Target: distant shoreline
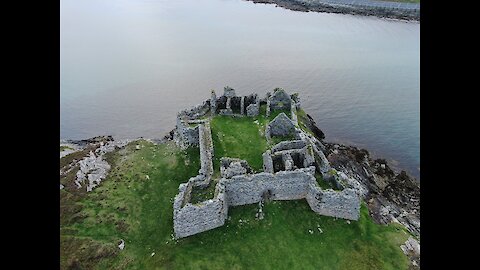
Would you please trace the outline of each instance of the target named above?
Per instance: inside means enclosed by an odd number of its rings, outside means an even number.
[[[381,18],[385,18],[420,22],[420,4],[383,1],[367,0],[245,0],[260,4],[275,4],[280,7],[294,11],[336,13],[358,15],[369,16],[373,16]]]

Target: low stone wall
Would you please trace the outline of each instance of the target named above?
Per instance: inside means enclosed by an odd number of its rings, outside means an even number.
[[[314,184],[310,184],[308,193],[306,197],[308,203],[312,210],[322,215],[352,220],[358,220],[360,213],[360,199],[353,189],[344,189],[343,191],[323,190]]]
[[[357,194],[351,189],[346,189],[342,191],[322,190],[318,185],[314,176],[315,167],[311,167],[292,171],[282,171],[274,174],[265,172],[251,175],[238,175],[228,179],[222,178],[217,185],[214,199],[209,200],[195,205],[187,202],[182,208],[182,200],[187,196],[189,184],[180,184],[179,193],[175,198],[174,205],[174,229],[176,238],[181,238],[215,228],[223,225],[228,213],[228,207],[257,203],[261,201],[264,193],[269,192],[271,200],[291,200],[306,199],[313,211],[323,215],[354,220],[359,220],[360,200]]]
[[[298,123],[297,112],[295,101],[292,100],[291,105],[291,119],[294,124],[294,125],[298,127]]]
[[[211,107],[210,105],[210,101],[209,99],[200,104],[195,106],[189,109],[184,110],[179,113],[179,116],[190,120],[197,119],[204,116],[209,112]]]
[[[270,173],[274,173],[273,161],[271,156],[271,152],[272,151],[268,150],[266,152],[262,154],[263,162],[263,168],[264,172]]]
[[[272,147],[272,152],[276,152],[284,150],[296,149],[300,149],[305,147],[306,145],[305,141],[301,140],[294,140],[292,141],[283,141],[279,143]]]
[[[211,135],[211,131],[209,121],[199,125],[199,136],[200,154],[200,158],[201,168],[199,172],[200,174],[205,175],[209,180],[213,172],[213,160],[212,162],[213,154],[213,144]]]
[[[230,179],[221,179],[220,181],[224,183],[227,196],[227,201],[229,206],[234,206],[258,203],[262,198],[262,194],[267,191],[271,191],[272,196],[271,199],[276,200],[295,200],[305,198],[308,191],[308,185],[316,179],[312,175],[315,169],[314,167],[304,169],[300,169],[295,171],[283,171],[275,174],[267,173],[261,173],[250,175],[235,176]]]
[[[222,226],[223,226],[228,214],[228,207],[225,201],[225,193],[221,190],[214,199],[208,200],[195,205],[188,203],[182,208],[174,208],[174,229],[176,238],[182,238]]]
[[[188,123],[185,122],[189,120],[182,120],[179,115],[177,118],[177,123],[173,138],[175,142],[180,148],[185,149],[191,146],[199,146],[199,127],[198,125],[194,127],[190,127]]]
[[[226,87],[223,96],[217,98],[213,90],[209,101],[188,111],[181,112],[177,118],[176,142],[184,146],[199,145],[201,167],[197,176],[190,178],[187,183],[179,185],[179,192],[175,198],[173,208],[175,237],[180,238],[192,235],[224,225],[228,212],[228,207],[257,203],[263,200],[266,195],[273,200],[291,200],[306,199],[312,210],[323,215],[355,220],[359,219],[360,201],[357,193],[351,188],[346,188],[341,191],[322,190],[315,179],[316,164],[318,170],[326,178],[341,179],[336,173],[331,175],[330,165],[322,151],[317,145],[323,146],[320,142],[297,127],[299,121],[288,118],[285,114],[281,113],[267,125],[266,132],[267,141],[272,128],[274,135],[285,135],[294,133],[296,140],[280,142],[263,154],[263,161],[264,173],[251,174],[251,169],[246,161],[226,158],[222,159],[221,173],[222,177],[217,183],[214,198],[195,204],[190,203],[192,189],[196,187],[207,187],[213,174],[213,160],[214,150],[209,121],[195,118],[211,109],[216,110],[218,114],[230,114],[235,117],[243,117],[245,113],[249,115],[257,114],[261,100],[255,95],[237,97],[233,89]],[[296,102],[282,90],[276,89],[272,97],[268,92],[265,99],[267,106],[267,116],[270,112],[272,100],[274,110],[287,106],[291,107],[292,116],[296,116]],[[240,113],[233,114],[232,107]],[[192,128],[191,123],[199,124]]]

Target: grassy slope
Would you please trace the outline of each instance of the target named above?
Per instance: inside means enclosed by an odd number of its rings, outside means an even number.
[[[344,220],[321,216],[311,211],[305,200],[268,203],[265,207],[265,219],[259,221],[255,220],[256,205],[229,208],[229,218],[225,226],[177,241],[173,241],[172,200],[177,193],[178,185],[198,173],[199,165],[198,149],[189,149],[188,153],[181,152],[173,144],[157,145],[142,141],[142,150],[134,151],[135,143],[125,149],[110,155],[108,159],[113,168],[108,177],[94,191],[78,197],[65,197],[61,204],[66,205],[71,198],[70,205],[77,205],[76,213],[65,212],[66,220],[61,227],[61,261],[62,269],[77,265],[87,268],[108,269],[407,269],[408,261],[399,247],[409,236],[403,229],[395,225],[385,226],[374,224],[363,204],[360,221],[348,223]],[[212,120],[213,131],[221,126],[223,147],[219,146],[219,138],[214,139],[217,163],[223,152],[246,159],[257,168],[262,165],[253,155],[265,146],[259,139],[255,148],[248,148],[248,140],[256,136],[252,118],[230,120],[222,117]],[[125,249],[121,251],[116,247],[120,238],[126,241]],[[259,123],[266,124],[266,119],[259,115]],[[242,142],[241,147],[237,147],[233,142]],[[69,219],[68,215],[81,218]],[[64,194],[70,191],[60,190]],[[319,233],[318,226],[324,233]]]

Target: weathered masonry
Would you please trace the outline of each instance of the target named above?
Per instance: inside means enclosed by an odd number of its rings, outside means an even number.
[[[214,90],[210,99],[190,110],[179,112],[174,138],[179,147],[199,146],[201,167],[198,175],[179,185],[179,192],[174,199],[173,208],[174,230],[176,238],[186,237],[224,225],[229,207],[261,202],[267,195],[270,200],[292,200],[305,199],[313,211],[322,215],[354,220],[359,219],[360,200],[356,191],[345,184],[335,171],[331,169],[325,156],[322,151],[323,145],[316,138],[300,129],[296,120],[296,110],[300,106],[298,96],[291,97],[282,89],[275,89],[273,95],[269,94],[261,101],[256,94],[237,98],[233,89],[226,87],[222,96],[217,98]],[[251,116],[259,114],[260,103],[267,104],[267,115],[276,110],[291,110],[292,120],[282,112],[267,126],[267,136],[283,136],[288,133],[294,134],[294,140],[280,142],[263,154],[263,173],[253,173],[247,162],[243,160],[225,157],[221,158],[221,178],[216,182],[214,198],[195,204],[190,202],[193,187],[208,187],[213,174],[213,159],[214,151],[209,122],[210,117],[216,114],[239,116]],[[323,189],[319,186],[315,177],[315,171],[342,190]]]

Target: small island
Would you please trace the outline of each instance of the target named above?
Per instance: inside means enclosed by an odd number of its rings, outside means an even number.
[[[60,200],[61,269],[104,269],[196,268],[215,269],[302,269],[307,268],[324,269],[418,269],[420,264],[420,183],[405,172],[395,173],[383,159],[372,159],[367,150],[327,142],[324,134],[311,117],[302,109],[300,96],[296,93],[290,94],[278,87],[261,98],[256,94],[237,96],[234,89],[226,86],[219,97],[213,89],[204,103],[178,113],[175,128],[161,139],[140,139],[115,140],[109,135],[83,140],[65,140],[60,142]]]

